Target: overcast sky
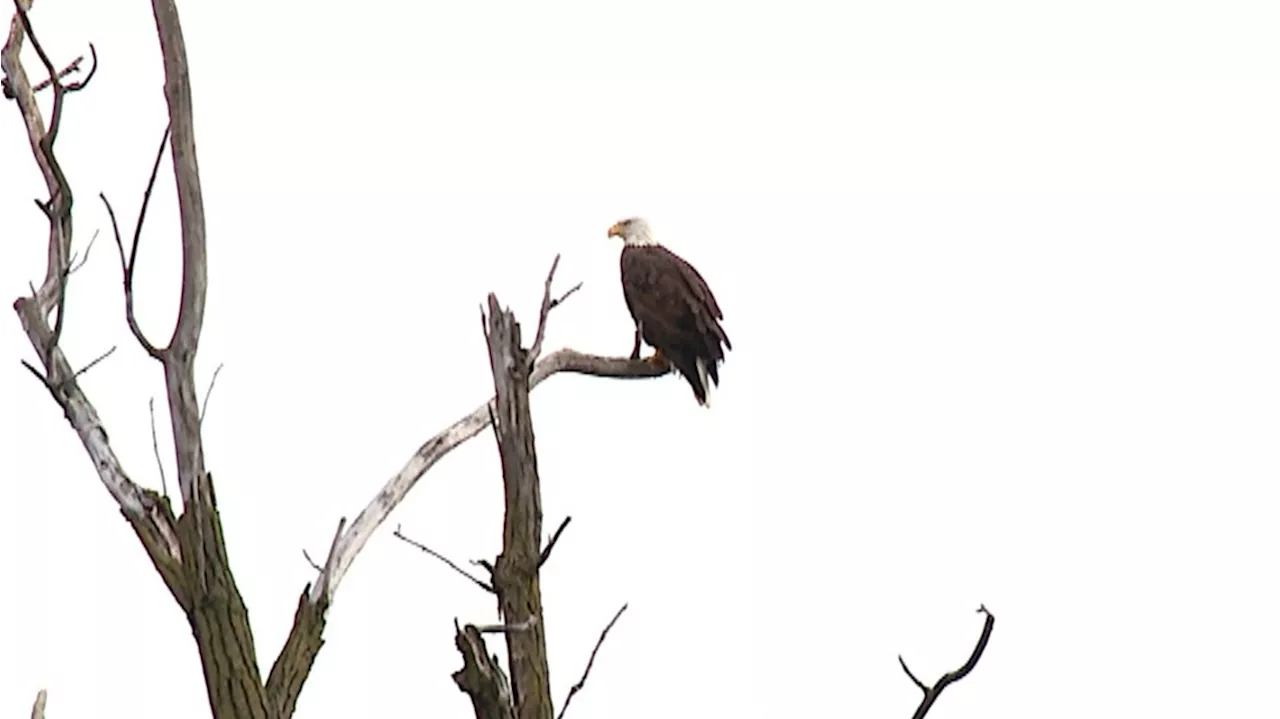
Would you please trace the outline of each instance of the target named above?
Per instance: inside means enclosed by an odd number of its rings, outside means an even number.
[[[542,582],[556,705],[580,674],[602,626],[629,601],[568,717],[910,715],[921,696],[895,662],[900,652],[926,682],[963,663],[981,630],[980,603],[997,615],[994,638],[976,671],[945,694],[931,717],[1238,716],[1274,713],[1280,590],[1274,579],[1280,403],[1280,51],[1274,2],[872,3],[643,3],[328,3],[275,1],[183,4],[209,233],[210,287],[197,381],[223,367],[203,426],[227,540],[265,674],[287,634],[300,591],[315,575],[301,553],[324,554],[339,516],[354,517],[423,441],[492,393],[478,306],[492,290],[532,329],[544,273],[560,252],[562,285],[586,284],[552,319],[546,346],[625,355],[633,337],[607,227],[622,216],[647,216],[659,239],[697,265],[719,297],[733,346],[709,411],[674,377],[638,382],[555,376],[533,393],[546,529],[573,515]],[[0,564],[0,716],[25,716],[38,688],[50,689],[50,717],[201,717],[209,712],[195,646],[185,620],[100,482],[58,407],[18,362],[35,358],[14,315],[0,318]],[[493,598],[391,535],[395,527],[460,562],[500,551],[500,461],[487,431],[434,467],[375,536],[343,582],[297,716],[468,717],[472,707],[454,684],[453,622],[495,622]],[[102,65],[90,89],[69,99],[57,150],[77,193],[75,247],[110,227],[96,193],[104,190],[130,224],[166,120],[160,57],[148,3],[37,0],[33,22],[60,66],[95,42]],[[114,246],[104,234],[71,285],[63,347],[77,367],[116,344],[120,349],[81,379],[131,477],[158,489],[146,402],[162,395],[162,372],[128,336]],[[0,109],[0,293],[9,303],[44,275],[46,222],[31,200],[45,194],[13,102]],[[154,342],[169,338],[180,280],[176,201],[167,154],[140,253],[137,313]],[[173,456],[163,414],[159,429],[171,488]]]

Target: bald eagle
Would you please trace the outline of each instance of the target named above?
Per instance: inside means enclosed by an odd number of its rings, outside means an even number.
[[[624,244],[620,257],[621,279],[625,301],[636,326],[632,359],[640,358],[641,338],[656,351],[647,361],[661,365],[671,364],[686,379],[700,405],[709,407],[709,382],[718,385],[718,366],[725,358],[724,350],[733,348],[720,322],[723,315],[712,292],[698,271],[686,261],[656,241],[646,221],[640,218],[629,218],[616,223],[608,230],[608,237],[621,237]]]

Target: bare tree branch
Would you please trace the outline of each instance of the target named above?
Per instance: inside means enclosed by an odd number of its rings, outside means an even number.
[[[86,246],[83,257],[78,256],[78,253],[73,253],[69,261],[68,276],[82,269],[89,259],[92,248],[99,233],[96,229],[89,242],[90,243]]]
[[[73,377],[78,379],[99,363],[109,357],[118,347],[113,346],[105,352],[89,362],[86,366],[74,373]]]
[[[60,81],[64,79],[73,73],[78,71],[85,58],[82,54],[57,73],[56,79]],[[15,99],[15,94],[6,77],[0,80],[0,89],[6,99]],[[41,81],[32,87],[32,92],[37,93],[51,86],[54,78],[52,78]],[[96,56],[93,70],[96,70]]]
[[[393,536],[442,562],[459,574],[488,592],[494,593],[494,588],[489,584],[471,574],[443,555],[420,543],[406,536],[402,532],[398,525]]]
[[[544,292],[541,303],[537,328],[534,341],[528,353],[530,363],[535,362],[541,352],[545,335],[547,319],[551,310],[562,303],[575,292],[583,286],[581,281],[557,299],[552,299],[551,292],[554,276],[561,256],[557,253],[544,283]]]
[[[47,700],[47,691],[41,688],[38,692],[32,707],[31,715],[31,719],[45,719],[45,711]]]
[[[573,697],[583,689],[590,673],[599,650],[611,629],[628,607],[625,602],[602,631],[591,653],[587,664],[579,681],[572,686],[556,719],[563,719]]]
[[[182,241],[182,281],[177,322],[165,353],[165,375],[177,462],[179,488],[186,506],[194,502],[206,483],[203,447],[199,430],[199,412],[194,379],[194,367],[203,321],[207,287],[206,231],[202,192],[198,164],[186,48],[175,0],[151,0],[165,71],[165,94],[169,112],[170,148],[178,201]]]
[[[118,250],[123,279],[127,323],[133,335],[148,355],[155,359],[163,361],[162,353],[145,336],[136,320],[133,289],[138,249],[143,226],[164,150],[170,136],[170,127],[166,126],[156,154],[135,225],[131,247],[126,258],[121,234],[113,207],[103,192],[98,194],[107,210]]]
[[[62,373],[63,364],[44,361],[44,355],[52,356],[60,338],[65,318],[66,282],[70,273],[69,259],[72,236],[72,192],[53,150],[60,125],[63,105],[68,88],[61,83],[52,62],[34,33],[27,13],[32,0],[13,0],[16,11],[0,63],[3,67],[7,81],[27,125],[29,140],[45,178],[50,197],[47,202],[35,201],[50,222],[49,258],[45,279],[39,291],[32,294],[46,328],[48,315],[56,309],[56,319],[52,331],[43,338],[42,361],[48,374],[49,386],[57,387],[70,373]],[[46,130],[32,90],[19,58],[24,34],[31,42],[48,74],[54,96],[49,125]]]
[[[976,666],[987,646],[994,626],[994,617],[983,605],[976,611],[986,616],[981,634],[969,658],[961,668],[943,675],[932,687],[928,687],[911,672],[901,655],[898,658],[901,667],[914,684],[925,694],[912,719],[923,719],[947,686],[966,677]]]
[[[161,481],[162,495],[168,497],[167,480],[162,458],[161,457],[155,420],[154,397],[150,397],[148,402],[150,419],[150,425],[153,444],[153,449]]]
[[[545,564],[548,560],[561,535],[569,524],[572,518],[571,516],[566,516],[565,518],[553,533],[546,546],[541,552],[539,562],[539,567]]]
[[[217,379],[224,365],[221,362],[215,369],[205,395],[199,414],[199,419],[201,426],[207,412],[209,402]]]
[[[443,457],[490,426],[493,398],[424,442],[415,452],[402,469],[391,478],[352,522],[348,531],[335,548],[338,557],[332,564],[334,573],[327,582],[315,581],[311,587],[312,601],[321,601],[321,586],[328,587],[330,601],[347,570],[375,531],[416,484],[421,477]],[[529,376],[529,390],[555,374],[571,373],[618,379],[637,379],[658,377],[670,373],[670,367],[660,367],[643,360],[592,355],[564,348],[538,360]]]

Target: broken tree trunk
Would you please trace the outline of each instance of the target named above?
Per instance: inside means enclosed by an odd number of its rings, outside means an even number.
[[[494,382],[493,425],[500,452],[505,491],[505,513],[502,551],[494,565],[493,584],[498,597],[500,616],[509,629],[505,632],[511,675],[512,692],[518,719],[554,719],[540,590],[539,571],[541,552],[541,512],[540,489],[529,400],[530,368],[529,353],[521,347],[520,328],[512,313],[501,308],[495,295],[489,294],[486,333]]]

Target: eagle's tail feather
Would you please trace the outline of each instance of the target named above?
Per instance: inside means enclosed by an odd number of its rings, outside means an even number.
[[[695,387],[695,394],[699,402],[703,407],[710,408],[710,399],[709,395],[711,386],[708,380],[708,367],[705,359],[700,357],[696,359],[697,381],[701,388],[701,393]]]

